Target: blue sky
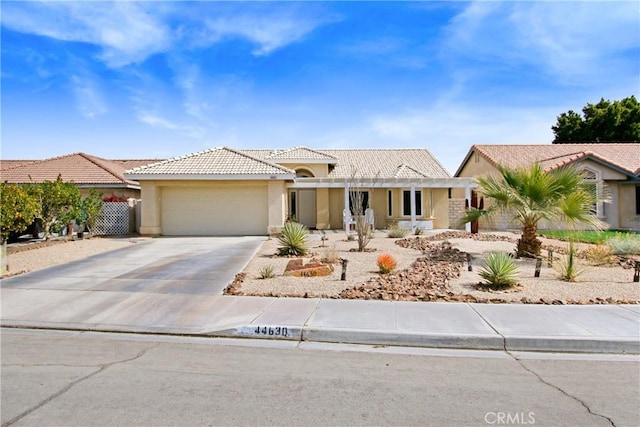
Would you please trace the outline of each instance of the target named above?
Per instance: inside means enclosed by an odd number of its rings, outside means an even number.
[[[550,143],[556,116],[570,109],[578,111],[588,102],[640,94],[640,2],[303,2],[21,2],[2,1],[2,31],[2,159],[45,158],[79,151],[109,158],[167,158],[222,145],[238,148],[284,148],[303,145],[313,148],[428,148],[452,174],[473,143]]]

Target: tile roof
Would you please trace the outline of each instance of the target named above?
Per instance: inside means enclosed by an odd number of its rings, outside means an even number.
[[[0,170],[8,169],[11,168],[28,164],[35,162],[39,160],[0,160]]]
[[[345,149],[343,150],[323,150],[323,153],[336,157],[338,162],[334,169],[330,172],[329,177],[342,178],[360,177],[365,178],[379,178],[384,179],[405,177],[412,178],[450,178],[450,174],[446,170],[426,149]]]
[[[93,185],[138,186],[137,182],[129,180],[124,177],[125,166],[121,162],[113,161],[82,153],[71,154],[28,163],[5,169],[0,172],[1,180],[6,182],[20,184],[33,182],[54,181],[60,174],[65,182],[73,182],[79,185]]]
[[[265,158],[271,160],[320,160],[335,161],[336,159],[334,156],[328,155],[322,152],[310,149],[306,147],[299,146],[290,149],[280,150],[274,150]]]
[[[146,175],[265,175],[295,175],[294,171],[258,158],[246,153],[225,147],[219,147],[174,158],[128,170],[127,175],[131,177],[142,177]]]
[[[456,177],[474,150],[486,158],[491,163],[496,166],[500,165],[512,168],[526,166],[538,161],[547,171],[576,161],[583,158],[588,157],[602,161],[633,175],[640,176],[640,144],[632,143],[590,143],[582,144],[548,144],[526,145],[474,145],[456,173]]]

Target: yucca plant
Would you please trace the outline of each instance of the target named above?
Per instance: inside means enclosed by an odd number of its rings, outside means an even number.
[[[273,265],[268,265],[263,267],[262,267],[259,272],[259,278],[262,279],[267,279],[275,277],[274,269],[275,271],[275,269]]]
[[[380,273],[385,274],[391,272],[396,267],[397,263],[395,259],[392,255],[388,254],[382,254],[377,257],[377,264],[379,268]]]
[[[491,288],[497,289],[511,287],[517,285],[516,276],[518,272],[513,259],[505,252],[492,252],[486,258],[483,265],[479,271],[479,276],[485,280],[483,284]]]
[[[307,241],[308,229],[303,224],[292,221],[286,222],[278,239],[280,243],[280,247],[278,249],[278,254],[284,256],[290,255],[297,256],[302,256],[307,254],[308,250]]]
[[[560,275],[560,279],[566,281],[571,282],[575,282],[580,274],[585,270],[578,267],[577,260],[576,251],[574,246],[574,242],[570,239],[567,255],[563,259],[558,268]]]

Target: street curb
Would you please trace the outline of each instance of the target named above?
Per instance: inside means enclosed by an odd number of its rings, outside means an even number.
[[[84,332],[129,333],[156,335],[176,335],[225,338],[277,340],[300,342],[314,342],[434,348],[451,349],[550,352],[548,353],[640,354],[640,340],[635,338],[591,337],[508,336],[480,334],[443,334],[351,329],[307,327],[294,326],[244,325],[217,330],[206,331],[182,328],[143,328],[132,326],[97,324],[84,324],[68,323],[7,321],[3,320],[0,327],[16,329],[67,330]]]
[[[505,349],[509,351],[563,352],[572,353],[607,353],[630,354],[640,354],[640,339],[636,338],[624,338],[620,337],[616,338],[604,337],[567,337],[513,336],[505,336]]]
[[[392,331],[362,330],[327,328],[312,328],[303,328],[302,335],[302,341],[343,343],[356,344],[401,346],[457,349],[498,350],[504,350],[503,338],[498,335],[466,334],[449,335],[443,334],[415,333],[408,333]]]

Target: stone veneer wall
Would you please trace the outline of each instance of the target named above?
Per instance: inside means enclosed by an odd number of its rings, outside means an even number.
[[[453,199],[449,199],[449,228],[452,229],[464,230],[464,225],[459,222],[464,214],[465,208],[465,199]]]

